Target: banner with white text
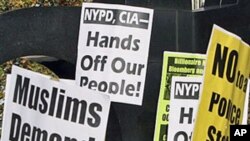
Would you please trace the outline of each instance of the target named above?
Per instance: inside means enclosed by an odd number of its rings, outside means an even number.
[[[242,41],[240,37],[223,29],[218,26],[214,25],[210,39],[207,52],[207,58],[206,67],[204,73],[203,88],[200,101],[199,108],[198,109],[192,141],[219,140],[227,141],[231,139],[229,139],[229,131],[230,125],[242,124],[244,106],[250,70],[250,49],[249,45]]]
[[[48,141],[59,141],[63,140],[74,141],[103,141],[105,140],[110,104],[110,99],[108,95],[99,93],[74,85],[68,85],[64,82],[55,81],[34,72],[14,66],[12,68],[12,72],[6,86],[6,95],[3,120],[2,141],[41,141],[39,140]]]
[[[135,7],[122,5],[90,3],[83,3],[82,8],[80,27],[78,46],[78,51],[76,71],[76,79],[77,85],[90,89],[103,92],[110,95],[111,101],[138,105],[142,105],[148,58],[149,48],[151,33],[153,14],[153,9]]]

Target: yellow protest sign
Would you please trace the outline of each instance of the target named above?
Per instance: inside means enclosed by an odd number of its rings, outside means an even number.
[[[195,141],[229,141],[229,125],[234,124],[241,124],[243,115],[245,96],[250,69],[250,49],[249,45],[243,42],[240,37],[237,36],[215,25],[214,25],[208,47],[207,55],[207,59],[205,67],[203,85],[202,95],[197,114],[192,140]]]

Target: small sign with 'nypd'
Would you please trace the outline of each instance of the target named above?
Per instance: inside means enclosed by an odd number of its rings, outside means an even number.
[[[195,117],[198,105],[199,100],[202,81],[202,77],[189,77],[173,76],[172,79],[171,84],[170,103],[169,116],[168,137],[167,141],[189,141],[191,138],[194,125]]]

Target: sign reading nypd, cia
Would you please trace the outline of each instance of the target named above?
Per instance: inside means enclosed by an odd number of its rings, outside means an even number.
[[[142,105],[144,91],[144,87],[146,78],[147,66],[152,25],[153,17],[153,9],[138,7],[115,4],[87,3],[83,3],[82,7],[78,46],[78,55],[76,67],[76,81],[78,85],[110,95],[111,101],[131,104]]]
[[[84,13],[83,22],[86,23],[104,24],[109,25],[118,25],[123,26],[140,28],[144,29],[148,29],[149,19],[149,13],[138,12],[126,10],[112,9],[99,8],[95,8],[89,7],[91,8],[86,8],[84,9]]]

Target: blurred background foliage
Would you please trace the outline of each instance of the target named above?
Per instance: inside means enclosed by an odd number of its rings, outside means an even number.
[[[0,0],[0,13],[7,11],[23,8],[34,7],[52,6],[82,6],[80,5],[84,2],[91,2],[94,0]]]

